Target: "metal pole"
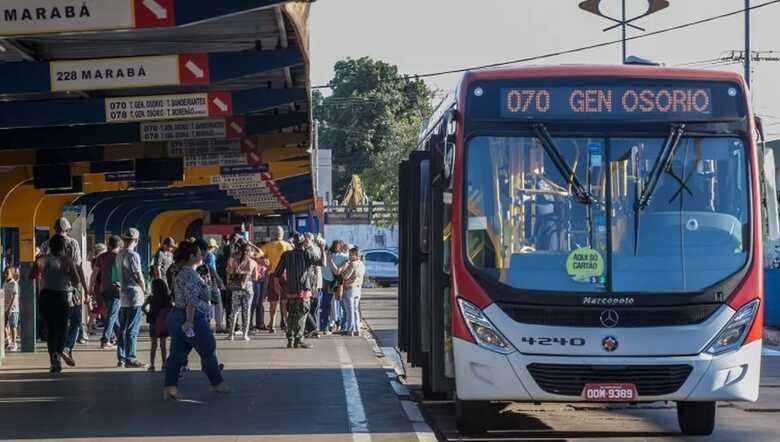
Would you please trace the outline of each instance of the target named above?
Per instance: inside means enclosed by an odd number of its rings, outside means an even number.
[[[752,53],[751,49],[750,20],[750,0],[745,0],[745,62],[744,66],[745,72],[745,80],[749,88],[751,85],[751,61]]]
[[[622,0],[622,58],[622,63],[625,64],[626,60],[626,27],[627,29],[626,22],[626,0]],[[745,0],[748,1],[750,0]]]

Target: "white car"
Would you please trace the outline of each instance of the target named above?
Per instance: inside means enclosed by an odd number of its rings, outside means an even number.
[[[366,269],[366,277],[379,285],[390,285],[398,283],[399,275],[399,258],[398,253],[390,249],[366,249],[362,253]]]

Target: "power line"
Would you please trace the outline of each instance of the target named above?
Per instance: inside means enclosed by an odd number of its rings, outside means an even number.
[[[533,61],[581,52],[622,43],[623,39],[593,44],[576,48],[512,60],[482,65],[436,72],[430,73],[410,75],[409,78],[419,79],[464,72],[469,71],[503,66]],[[707,18],[694,21],[650,32],[644,34],[626,38],[626,41],[630,41],[645,38],[690,27],[718,20],[739,14],[745,13],[745,8]],[[780,0],[773,0],[752,6],[747,10],[753,10],[780,3]],[[330,85],[321,85],[311,87],[314,89],[330,88]]]

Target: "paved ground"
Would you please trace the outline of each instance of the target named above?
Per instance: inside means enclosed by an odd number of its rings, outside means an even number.
[[[262,440],[285,441],[418,441],[417,436],[389,382],[383,362],[364,338],[325,337],[311,341],[316,347],[311,350],[285,350],[283,336],[263,334],[250,341],[219,341],[219,357],[225,364],[225,378],[235,391],[228,398],[208,395],[206,378],[199,370],[188,373],[179,386],[189,400],[179,402],[163,401],[161,397],[163,374],[116,368],[114,352],[97,349],[94,340],[74,353],[79,366],[60,375],[49,375],[46,354],[10,354],[0,371],[0,440],[64,440],[131,439],[135,441],[182,440],[237,441]],[[144,360],[148,360],[148,342],[142,342]],[[196,370],[199,362],[194,352],[190,362]]]
[[[443,401],[433,403],[423,403],[421,407],[425,418],[441,440],[534,440],[617,441],[621,440],[648,441],[697,440],[680,437],[673,404],[654,404],[631,407],[627,406],[604,407],[600,406],[558,404],[554,405],[496,404],[496,418],[490,424],[491,431],[488,438],[463,438],[455,429],[453,402]],[[719,403],[716,433],[706,440],[721,441],[780,441],[780,351],[767,349],[763,360],[761,398],[757,403]],[[365,292],[362,302],[364,317],[374,331],[379,346],[392,356],[396,341],[396,320],[397,306],[395,289],[384,289]],[[420,375],[419,370],[406,367],[409,399],[418,397]]]

